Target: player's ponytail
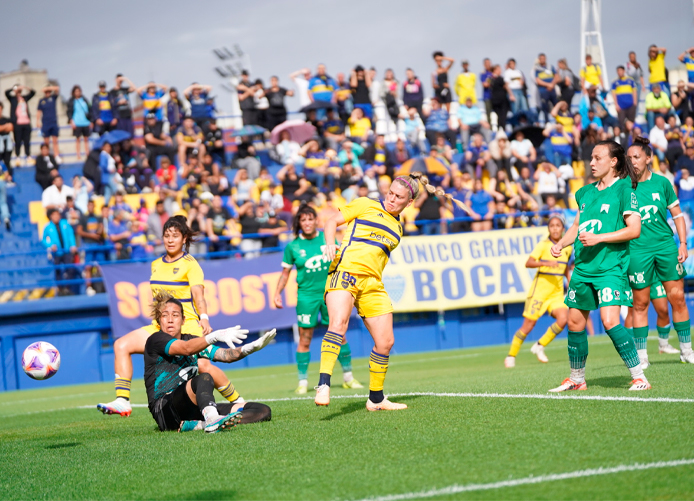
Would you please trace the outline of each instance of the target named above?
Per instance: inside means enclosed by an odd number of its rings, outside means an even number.
[[[188,226],[186,216],[178,215],[169,218],[164,225],[162,233],[162,238],[168,229],[175,229],[179,231],[183,237],[185,252],[188,254],[191,244],[197,241],[195,232]]]
[[[300,221],[302,215],[311,215],[314,219],[317,218],[317,214],[314,208],[310,206],[304,202],[302,202],[295,215],[293,221],[292,229],[295,237],[298,237],[301,232],[301,228]]]
[[[629,177],[632,183],[632,188],[635,189],[638,185],[638,177],[632,164],[627,157],[624,148],[616,142],[612,140],[604,140],[597,143],[595,146],[606,146],[609,153],[609,157],[617,159],[617,163],[615,166],[615,170],[618,177],[622,179]]]
[[[456,199],[439,187],[436,187],[430,184],[428,178],[420,172],[413,172],[406,176],[400,176],[396,178],[394,182],[398,182],[409,189],[412,199],[416,200],[420,193],[420,186],[423,186],[428,193],[444,200],[452,206],[454,204],[467,213],[470,214],[470,209],[463,202]]]

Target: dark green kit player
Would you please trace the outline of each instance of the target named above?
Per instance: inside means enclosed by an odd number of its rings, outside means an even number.
[[[295,265],[297,269],[297,321],[299,328],[299,340],[296,356],[298,368],[299,384],[296,390],[297,394],[307,394],[308,378],[308,367],[310,360],[310,345],[314,329],[319,320],[324,325],[328,325],[328,312],[324,299],[324,295],[330,261],[326,260],[323,255],[325,241],[323,233],[317,231],[317,216],[315,210],[307,205],[302,205],[294,217],[293,230],[296,238],[285,248],[282,265],[283,269],[275,294],[274,303],[277,308],[283,308],[281,294],[287,284],[291,270]],[[348,342],[344,338],[338,359],[343,369],[343,388],[360,388],[364,387],[352,376],[351,359],[351,350]]]
[[[628,269],[629,280],[633,291],[633,334],[643,369],[649,366],[646,344],[648,333],[648,306],[652,288],[661,282],[672,308],[673,323],[679,339],[680,347],[680,358],[683,363],[694,363],[694,354],[691,347],[690,320],[684,294],[684,263],[688,255],[686,240],[686,223],[679,205],[679,201],[670,182],[664,177],[651,172],[652,153],[648,139],[637,137],[628,152],[628,157],[634,168],[639,180],[636,190],[642,222],[641,237],[630,242],[630,261]],[[673,217],[680,241],[679,249],[673,238],[673,232],[667,221],[668,209]],[[667,338],[660,340],[660,353],[669,352]],[[694,148],[694,144],[688,143],[687,148]]]
[[[575,194],[579,210],[573,224],[562,239],[552,247],[551,252],[557,258],[563,248],[573,244],[575,251],[575,266],[565,302],[569,306],[568,345],[571,374],[560,386],[548,391],[586,390],[585,369],[588,352],[588,342],[585,329],[588,313],[599,308],[602,322],[617,351],[631,373],[632,383],[630,390],[646,390],[651,388],[643,373],[633,338],[620,323],[620,306],[632,306],[631,293],[627,280],[627,270],[629,262],[629,241],[639,237],[641,226],[641,218],[635,192],[636,178],[633,168],[626,160],[624,149],[614,141],[601,141],[594,147],[590,164],[592,173],[598,181],[583,187]]]

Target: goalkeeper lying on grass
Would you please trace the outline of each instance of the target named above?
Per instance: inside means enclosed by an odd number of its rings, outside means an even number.
[[[253,342],[234,349],[234,343],[241,343],[247,336],[248,331],[236,327],[214,331],[206,336],[198,337],[180,333],[184,318],[182,303],[163,290],[155,295],[152,307],[152,315],[162,329],[148,338],[144,349],[145,369],[144,377],[150,411],[161,431],[176,430],[182,431],[205,430],[208,434],[230,429],[238,424],[270,420],[272,411],[264,404],[249,402],[238,404],[225,403],[217,405],[213,397],[214,385],[212,377],[207,373],[198,374],[198,357],[207,358],[211,360],[230,363],[235,362],[267,346],[277,333],[274,329]],[[225,350],[213,345],[217,342],[226,343],[230,348]]]

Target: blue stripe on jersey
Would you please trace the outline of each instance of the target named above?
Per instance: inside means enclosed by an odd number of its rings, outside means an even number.
[[[385,244],[362,238],[356,237],[355,237],[350,240],[359,243],[363,243],[377,247],[384,251],[389,258],[390,254],[390,250]]]
[[[396,232],[384,225],[366,220],[362,219],[356,218],[356,222],[363,225],[375,228],[380,229],[387,232],[393,236],[400,243],[400,236]]]
[[[164,351],[165,351],[166,355],[169,355],[169,349],[172,344],[177,340],[175,339],[171,339],[167,344]]]
[[[378,200],[381,205],[384,211],[387,213],[397,221],[399,222],[400,220],[400,216],[395,216],[387,211],[382,200]]]
[[[162,281],[150,280],[150,284],[159,285],[180,286],[188,286],[190,282],[186,281]]]
[[[563,273],[556,273],[542,272],[538,272],[538,274],[543,275],[561,276],[565,276],[564,275]]]
[[[347,250],[351,244],[352,243],[357,226],[356,223],[353,226],[352,233],[351,233],[349,242],[341,252],[340,254],[340,258],[335,266],[334,271],[338,268]]]
[[[185,303],[192,302],[192,298],[188,298],[186,299],[180,299],[178,300],[182,303]]]

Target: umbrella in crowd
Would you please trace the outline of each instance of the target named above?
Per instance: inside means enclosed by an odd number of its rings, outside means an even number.
[[[131,134],[129,132],[121,130],[115,130],[104,133],[100,138],[95,141],[94,146],[95,149],[101,149],[105,143],[116,144],[123,141],[131,138]]]
[[[233,131],[230,133],[231,137],[250,136],[261,135],[268,130],[260,126],[254,125],[246,125],[239,129]]]
[[[444,176],[449,173],[448,168],[443,163],[436,159],[431,157],[418,157],[405,161],[395,175],[407,175],[413,172],[420,172],[440,176]]]
[[[278,125],[272,130],[271,137],[271,141],[274,145],[279,144],[282,132],[288,132],[291,140],[301,144],[302,144],[315,136],[316,130],[312,124],[299,119],[295,119],[286,121]]]
[[[305,113],[312,110],[327,109],[334,108],[337,106],[333,103],[328,101],[315,101],[304,107],[298,111]]]
[[[525,138],[529,139],[535,148],[539,148],[542,144],[546,138],[543,135],[543,129],[540,127],[532,125],[528,125],[514,129],[509,136],[510,140],[514,139],[516,133],[521,132],[524,134]]]

